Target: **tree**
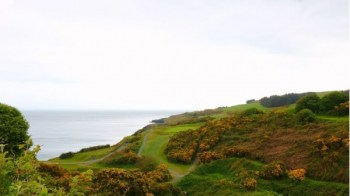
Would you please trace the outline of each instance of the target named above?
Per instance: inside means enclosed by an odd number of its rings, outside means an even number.
[[[328,94],[321,98],[321,110],[326,113],[328,113],[336,108],[334,107],[337,106],[344,102],[348,101],[348,96],[343,93],[339,92],[332,92]]]
[[[319,112],[320,108],[321,99],[315,94],[313,94],[303,97],[297,102],[295,110],[298,112],[304,109],[308,109],[315,113]]]
[[[27,140],[30,138],[27,132],[29,125],[25,119],[22,115],[16,108],[0,103],[0,144],[5,144],[4,150],[9,152],[9,156],[17,156],[21,154],[25,150],[31,146],[27,145],[23,148],[20,147],[20,145],[25,145]]]

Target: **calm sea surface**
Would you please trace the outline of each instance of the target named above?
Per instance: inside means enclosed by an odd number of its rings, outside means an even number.
[[[111,144],[115,144],[121,140],[122,138],[131,134],[149,124],[151,120],[170,116],[170,115],[182,113],[178,111],[24,111],[23,113],[30,125],[29,132],[35,145],[41,145],[41,150],[38,155],[38,160],[46,160],[60,155],[61,153],[71,151],[78,151],[82,148],[98,145]]]

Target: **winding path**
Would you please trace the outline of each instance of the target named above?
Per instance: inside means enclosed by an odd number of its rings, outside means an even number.
[[[139,156],[140,158],[143,149],[145,145],[148,135],[148,133],[146,133],[143,139],[141,146],[138,151],[137,156]]]

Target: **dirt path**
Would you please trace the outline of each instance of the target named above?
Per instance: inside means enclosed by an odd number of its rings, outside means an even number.
[[[170,181],[173,183],[174,183],[178,181],[183,177],[188,174],[195,169],[198,164],[198,159],[196,158],[189,169],[185,172],[187,173],[182,174],[178,173],[173,170],[169,169],[169,171],[173,177],[174,178]]]
[[[148,133],[146,133],[143,139],[141,146],[138,151],[137,156],[139,156],[140,158],[143,149],[147,140]]]

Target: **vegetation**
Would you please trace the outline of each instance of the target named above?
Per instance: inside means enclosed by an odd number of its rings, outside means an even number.
[[[279,96],[280,95],[275,95],[268,97],[264,97],[259,100],[262,105],[266,107],[278,107],[293,104],[297,102],[301,97],[312,94],[314,94],[309,92],[307,93],[291,93]]]
[[[106,145],[99,145],[86,148],[82,148],[79,152],[81,153],[82,152],[86,152],[93,151],[106,148],[108,148],[111,146],[108,144]]]
[[[4,144],[4,151],[8,152],[7,156],[16,156],[20,155],[23,151],[32,145],[25,142],[30,138],[27,132],[29,125],[20,112],[16,108],[0,103],[0,144]]]
[[[10,150],[1,144],[0,163],[0,195],[198,195],[348,195],[349,189],[349,121],[348,112],[349,104],[348,95],[344,92],[318,93],[288,94],[281,96],[272,96],[263,100],[272,105],[264,106],[261,101],[249,100],[248,104],[185,113],[158,120],[129,136],[113,146],[103,145],[83,149],[78,152],[63,153],[60,157],[44,162],[37,161],[35,156],[40,147],[29,150],[30,142],[19,142],[18,148],[21,153],[16,156],[9,156]]]

